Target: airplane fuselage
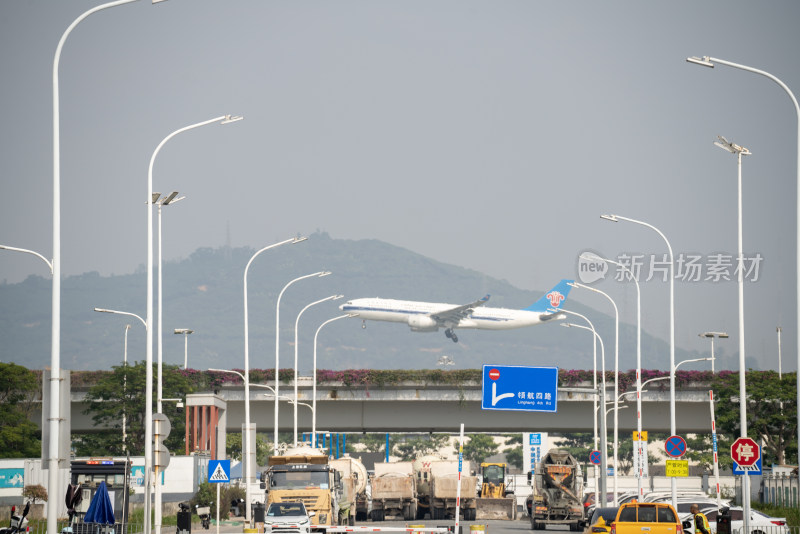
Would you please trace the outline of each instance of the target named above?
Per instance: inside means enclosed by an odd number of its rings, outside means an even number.
[[[339,307],[346,313],[358,314],[358,319],[406,323],[415,331],[436,331],[439,327],[452,328],[502,330],[531,326],[543,322],[541,312],[500,308],[478,307],[469,316],[453,322],[438,323],[430,316],[455,308],[454,304],[375,298],[361,298],[349,301]]]

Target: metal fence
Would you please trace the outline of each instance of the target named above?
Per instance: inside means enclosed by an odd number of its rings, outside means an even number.
[[[750,525],[750,530],[752,534],[800,534],[800,527],[794,526],[791,527],[774,525],[770,526],[758,525]],[[731,534],[743,534],[744,528],[742,527],[731,529]]]
[[[800,484],[798,480],[798,475],[789,475],[782,473],[778,474],[770,474],[766,475],[762,478],[761,499],[762,502],[785,507],[800,507],[799,495],[800,491]]]
[[[117,523],[113,525],[85,524],[70,524],[66,522],[57,522],[58,534],[140,534],[144,532],[143,524],[135,523]],[[45,521],[41,521],[31,524],[29,534],[47,534],[47,525]]]

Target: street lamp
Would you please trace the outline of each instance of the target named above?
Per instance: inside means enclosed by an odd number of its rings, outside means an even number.
[[[298,335],[300,318],[307,309],[317,304],[332,300],[336,300],[343,297],[343,295],[331,295],[331,296],[315,301],[307,305],[298,313],[295,324],[295,334],[294,347],[295,351],[294,366],[294,399],[298,400]],[[294,447],[297,447],[298,421],[298,415],[297,404],[294,404],[293,412],[294,428]]]
[[[641,437],[642,428],[641,411],[641,307],[641,297],[640,288],[638,280],[632,271],[626,266],[619,262],[592,254],[588,255],[584,254],[580,258],[591,260],[599,260],[613,264],[624,270],[628,276],[635,284],[637,295],[637,356],[636,377],[637,399],[637,428],[638,436]],[[638,439],[636,453],[637,463],[639,468],[636,474],[637,482],[637,493],[640,499],[643,497],[644,491],[642,482],[643,476],[643,459],[642,442]]]
[[[276,397],[274,409],[274,455],[278,454],[279,403],[277,398],[279,395],[279,360],[280,338],[280,301],[285,291],[294,283],[308,278],[317,277],[322,277],[332,274],[328,271],[320,271],[295,278],[286,284],[278,295],[276,307],[276,331],[275,336],[276,340],[275,351],[275,393]]]
[[[600,446],[601,456],[600,495],[600,500],[597,502],[604,507],[606,506],[607,490],[607,428],[606,418],[602,417],[600,421]],[[572,323],[561,323],[562,326],[570,328],[578,328],[592,332],[595,339],[600,343],[601,351],[601,355],[603,378],[605,375],[605,368],[604,361],[605,357],[604,350],[604,344],[601,337],[595,330],[593,326],[589,327]],[[599,388],[600,405],[605,406],[605,380]],[[576,316],[580,314],[573,312],[568,312]],[[595,391],[599,390],[598,389],[595,381]],[[597,447],[597,441],[595,438],[595,447]],[[562,309],[561,312],[567,311]]]
[[[127,372],[128,332],[131,327],[131,324],[126,324],[124,336],[124,358],[123,363],[125,374],[124,373],[123,392],[123,396],[126,400],[127,382]],[[126,430],[126,410],[125,408],[126,404],[123,404],[122,436],[123,444],[123,452],[127,452],[127,446],[126,441],[127,437]]]
[[[704,332],[697,335],[700,337],[709,338],[711,342],[711,361],[712,373],[715,373],[715,368],[714,341],[715,337],[722,339],[730,338],[728,334],[723,332]]]
[[[594,410],[593,425],[593,444],[596,451],[599,447],[598,440],[598,424],[597,417],[598,395],[595,393],[593,401]],[[597,378],[597,339],[593,336],[593,387],[596,393],[598,389]],[[595,331],[593,324],[587,317],[579,313],[564,309],[549,308],[548,311],[552,313],[564,313],[578,317],[587,322],[592,330]],[[602,367],[602,377],[601,382],[604,393],[605,391],[605,363],[603,356]],[[599,486],[597,474],[597,470],[595,468],[595,489],[597,490]],[[605,499],[602,504],[605,505]]]
[[[294,244],[307,240],[307,237],[295,237],[278,242],[264,247],[254,253],[246,265],[243,276],[244,331],[244,368],[245,402],[245,435],[246,439],[245,450],[246,459],[244,463],[244,477],[246,481],[246,497],[245,518],[248,525],[250,525],[251,509],[251,489],[252,473],[250,443],[250,434],[251,430],[249,396],[249,331],[247,277],[250,266],[257,256],[266,251],[271,249],[289,243]]]
[[[708,56],[698,57],[694,56],[687,58],[687,62],[713,68],[716,63],[764,76],[776,83],[788,94],[794,106],[797,120],[796,126],[797,130],[796,170],[797,202],[798,209],[797,218],[796,248],[797,264],[800,265],[800,106],[795,96],[785,83],[775,76],[765,71],[744,65],[735,63],[725,60]],[[800,327],[796,331],[797,341],[797,421],[798,443],[800,443]],[[747,428],[746,419],[743,415],[745,410],[744,405],[745,393],[743,389],[740,393],[740,417],[742,421],[742,437],[747,437]],[[798,320],[800,320],[800,269],[798,269],[796,288],[797,293],[796,308]],[[748,492],[745,500],[744,515],[745,519],[744,528],[749,530],[749,511],[750,497]],[[745,371],[740,354],[740,373],[744,375]],[[800,448],[797,456],[800,463]],[[745,480],[750,480],[746,476]]]
[[[568,283],[571,287],[580,288],[595,292],[605,297],[612,304],[615,314],[615,359],[614,402],[615,411],[614,420],[614,432],[613,455],[615,468],[613,480],[614,484],[613,492],[614,494],[613,505],[618,507],[618,471],[616,467],[618,463],[618,414],[616,410],[618,409],[618,404],[619,362],[619,315],[618,308],[614,300],[606,293],[598,289],[575,282]]]
[[[664,234],[657,228],[649,223],[617,215],[610,215],[602,214],[600,218],[614,222],[625,221],[644,226],[656,232],[666,243],[670,260],[669,274],[670,326],[670,368],[671,372],[670,381],[670,418],[671,436],[676,434],[675,391],[674,369],[675,357],[675,337],[674,328],[675,324],[674,301],[674,257],[671,245]],[[677,482],[675,477],[671,477],[671,498],[673,507],[677,509]]]
[[[184,366],[184,370],[186,370],[188,365],[188,335],[192,334],[194,331],[190,329],[184,328],[174,329],[174,334],[183,334],[185,338],[185,343]]]
[[[224,125],[242,120],[241,116],[224,115],[178,129],[168,135],[157,145],[150,159],[148,170],[147,213],[147,323],[148,327],[147,332],[146,352],[147,356],[146,369],[146,387],[148,399],[145,416],[145,471],[144,475],[145,493],[145,502],[144,515],[146,519],[144,534],[150,534],[150,472],[152,465],[153,430],[152,397],[152,328],[153,302],[153,233],[152,206],[155,200],[153,194],[153,170],[155,159],[161,149],[170,139],[183,132],[203,126],[215,123]],[[155,515],[155,534],[161,534],[161,490],[160,485],[156,484],[155,495],[156,504]],[[155,468],[155,477],[158,478],[158,468]],[[161,336],[159,332],[159,341]]]
[[[162,304],[163,300],[162,283],[163,274],[162,263],[162,207],[176,203],[186,198],[185,196],[176,198],[178,194],[176,190],[169,194],[160,198],[160,193],[153,193],[151,197],[151,202],[157,205],[158,231],[157,255],[158,271],[157,293],[158,303],[157,346],[157,409],[158,413],[162,413],[162,393],[163,375],[162,371],[163,359],[163,319]],[[160,522],[157,520],[157,533],[159,528]]]
[[[316,447],[316,397],[317,375],[317,341],[320,330],[325,326],[335,321],[346,318],[356,317],[359,314],[348,313],[331,318],[322,323],[317,329],[314,336],[313,364],[312,379],[312,447]]]
[[[130,3],[136,0],[117,0],[96,6],[82,13],[69,25],[60,38],[54,56],[52,72],[53,102],[53,260],[48,263],[51,269],[52,281],[51,359],[50,404],[49,408],[50,418],[49,426],[48,475],[47,489],[50,494],[55,495],[59,492],[59,476],[58,469],[60,412],[59,399],[60,378],[61,372],[60,366],[61,262],[61,231],[60,220],[61,216],[60,157],[60,116],[59,69],[61,52],[68,36],[76,26],[90,15],[105,9]],[[47,531],[54,534],[57,530],[58,510],[56,506],[47,506]],[[150,534],[149,516],[143,534]]]

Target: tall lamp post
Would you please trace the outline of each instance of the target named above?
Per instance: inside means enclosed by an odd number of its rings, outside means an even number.
[[[123,397],[126,393],[127,385],[127,360],[128,332],[131,326],[130,324],[127,324],[125,329],[124,342],[124,361],[125,373],[123,387]],[[109,313],[114,314],[130,316],[135,318],[142,322],[147,330],[147,324],[141,317],[133,313],[107,309],[99,308],[94,308],[95,312]],[[123,450],[127,451],[126,414],[123,404],[122,434]]]
[[[299,341],[298,343],[299,322],[302,315],[306,310],[313,306],[327,301],[336,300],[343,297],[343,295],[331,295],[331,296],[309,303],[298,313],[295,323],[294,353],[294,396],[295,402],[298,398],[298,349]],[[297,447],[298,427],[298,408],[297,403],[293,403],[293,415],[294,447]]]
[[[185,340],[184,341],[184,370],[186,370],[188,365],[188,335],[192,334],[194,331],[190,329],[186,328],[178,328],[173,330],[175,335],[180,334],[184,335]]]
[[[641,394],[642,390],[641,379],[641,299],[640,286],[638,280],[632,271],[626,266],[619,262],[592,254],[593,255],[583,255],[580,257],[591,260],[594,259],[610,263],[625,271],[629,279],[634,281],[637,295],[637,353],[636,380],[637,402],[637,434],[640,439],[636,441],[637,447],[635,454],[639,468],[636,473],[637,483],[637,493],[641,499],[644,493],[643,482],[644,467],[643,462],[644,457],[641,438],[642,433],[641,404]]]
[[[607,438],[607,428],[606,417],[600,417],[600,439],[601,465],[600,486],[599,490],[600,496],[600,500],[594,499],[601,507],[605,507],[607,503],[607,453],[608,449]],[[593,327],[589,327],[572,323],[562,323],[562,326],[567,327],[583,329],[591,332],[595,338],[600,343],[601,351],[601,359],[604,363],[604,344],[600,335],[595,331]],[[599,405],[605,407],[605,385],[603,381],[603,385],[600,388],[600,400]],[[603,376],[606,372],[603,368]],[[595,408],[595,413],[597,412],[597,408]]]
[[[675,368],[675,335],[674,328],[675,324],[674,301],[674,257],[672,248],[670,243],[662,232],[654,226],[645,222],[617,215],[601,215],[600,218],[614,222],[625,221],[647,227],[656,232],[666,243],[670,260],[669,274],[670,326],[670,368],[671,372],[670,381],[670,420],[671,436],[676,434],[675,391],[674,366]],[[671,477],[671,499],[673,507],[677,508],[677,482],[675,477]]]
[[[619,315],[618,308],[614,300],[606,293],[598,289],[575,282],[567,284],[573,287],[589,290],[604,296],[613,306],[615,314],[615,358],[614,403],[614,429],[613,450],[614,470],[613,505],[618,507],[618,472],[619,468],[618,455],[618,430],[619,422],[618,418],[619,400],[619,355],[618,351],[619,347]]]
[[[153,169],[155,160],[162,147],[171,139],[181,133],[203,126],[216,123],[224,125],[242,120],[241,116],[224,115],[190,125],[174,131],[168,135],[158,144],[151,157],[148,170],[147,215],[147,340],[146,348],[147,354],[146,384],[148,399],[146,408],[145,421],[145,471],[144,475],[145,491],[145,534],[150,534],[150,472],[152,465],[153,457],[152,370],[152,328],[153,302],[153,233],[152,206],[154,201],[153,194]],[[155,490],[156,507],[155,512],[155,534],[160,534],[161,528],[161,495],[160,486],[156,483]],[[156,480],[158,476],[157,466],[155,470]]]
[[[162,393],[163,375],[162,371],[163,361],[163,293],[162,288],[163,284],[162,251],[162,207],[176,203],[186,198],[185,196],[176,198],[178,194],[177,190],[161,198],[159,193],[153,193],[151,201],[158,206],[157,214],[158,224],[157,262],[158,266],[157,297],[158,301],[157,348],[157,412],[162,413]],[[157,521],[157,529],[160,529],[160,521]],[[157,491],[159,486],[156,484]]]
[[[288,243],[294,244],[306,241],[307,237],[297,237],[288,239],[263,247],[252,255],[244,270],[243,279],[244,330],[244,374],[243,378],[245,387],[245,435],[246,443],[244,448],[245,450],[244,475],[246,482],[246,496],[245,519],[249,527],[250,524],[251,512],[251,492],[252,472],[250,442],[251,438],[250,434],[251,430],[250,416],[249,393],[249,332],[247,276],[251,265],[256,258],[262,253],[266,251]]]
[[[726,339],[730,336],[724,332],[703,332],[697,335],[701,337],[710,339],[711,345],[711,365],[712,373],[715,373],[715,365],[714,342],[714,338]]]
[[[276,340],[275,351],[275,394],[274,419],[274,454],[278,455],[278,445],[279,439],[278,435],[279,423],[279,403],[278,399],[279,395],[279,361],[280,339],[280,304],[282,296],[289,287],[296,282],[313,277],[322,277],[332,274],[328,271],[317,272],[298,277],[287,283],[282,289],[277,298],[276,311],[276,331],[275,336]]]
[[[800,266],[800,106],[794,94],[785,83],[775,76],[765,71],[744,65],[735,63],[725,60],[708,56],[698,57],[694,56],[686,59],[688,62],[711,68],[718,64],[735,68],[763,76],[778,84],[789,95],[794,107],[797,121],[796,126],[797,130],[796,141],[797,145],[796,156],[796,169],[797,203],[798,211],[797,216],[796,251],[797,265]],[[797,342],[797,433],[798,443],[800,443],[800,328],[797,328],[796,336]],[[796,289],[797,293],[796,306],[797,318],[800,322],[800,268],[797,268]],[[740,411],[744,412],[745,398],[744,391],[740,391]],[[746,509],[744,529],[748,529],[749,517]],[[742,436],[746,437],[746,419],[742,428]],[[749,507],[749,493],[745,502]],[[798,461],[800,464],[800,452],[798,452]],[[739,371],[744,374],[744,367]]]
[[[314,336],[313,360],[312,385],[312,447],[316,447],[316,405],[317,367],[317,342],[320,331],[323,327],[333,322],[341,319],[354,317],[359,314],[354,314],[348,313],[331,318],[322,323],[317,329]]]
[[[59,403],[60,365],[61,259],[60,194],[60,156],[59,69],[61,52],[68,36],[78,24],[92,14],[105,9],[130,3],[136,0],[117,0],[96,6],[84,12],[70,24],[60,38],[54,56],[52,72],[53,102],[53,258],[50,264],[52,276],[51,362],[49,420],[48,481],[48,493],[54,495],[60,492],[58,478],[60,409]],[[51,533],[57,532],[57,521],[58,511],[56,506],[47,506],[47,531]],[[145,534],[150,534],[148,520]]]
[[[594,409],[593,430],[593,443],[595,451],[599,449],[598,436],[598,421],[597,416],[598,396],[595,392],[593,405]],[[597,372],[597,338],[593,336],[593,387],[596,393],[598,389]],[[581,318],[589,325],[590,328],[594,333],[595,329],[591,321],[585,316],[576,312],[564,309],[549,308],[548,311],[552,313],[564,313]],[[602,381],[601,381],[603,392],[605,392],[605,368],[604,355],[603,353],[602,364]],[[595,468],[595,490],[599,493],[599,486],[597,472]],[[604,490],[603,495],[603,507],[606,503]]]

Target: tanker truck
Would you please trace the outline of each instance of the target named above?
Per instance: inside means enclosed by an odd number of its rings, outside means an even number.
[[[346,455],[341,458],[330,460],[330,466],[340,473],[342,489],[338,501],[338,519],[340,525],[354,525],[356,520],[367,520],[367,505],[366,488],[368,480],[367,469],[359,459]]]
[[[545,528],[549,525],[568,525],[571,531],[579,531],[583,524],[583,508],[581,498],[583,491],[583,480],[580,464],[567,450],[559,449],[550,449],[536,465],[533,475],[533,484],[530,511],[531,529],[538,530]]]
[[[375,464],[375,474],[371,477],[372,517],[373,521],[382,521],[389,517],[412,520],[417,517],[418,504],[416,483],[411,462],[395,462],[389,463],[381,462]]]

